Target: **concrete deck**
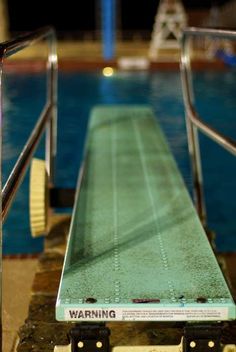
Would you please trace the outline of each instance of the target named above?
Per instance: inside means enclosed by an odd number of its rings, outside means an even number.
[[[103,67],[107,65],[117,67],[119,58],[125,57],[132,58],[148,58],[149,41],[134,40],[132,41],[118,42],[116,48],[116,53],[114,59],[107,61],[103,61],[102,50],[102,46],[100,42],[92,41],[58,41],[58,51],[59,69],[74,71],[75,70],[89,70]],[[13,70],[19,70],[22,72],[29,71],[41,71],[46,69],[47,46],[44,43],[40,42],[31,46],[14,55],[5,61],[5,68]],[[150,69],[155,69],[168,70],[172,69],[176,70],[179,69],[180,51],[175,49],[176,50],[162,50],[159,55],[156,61],[150,63]],[[226,69],[222,61],[207,59],[203,52],[197,50],[194,54],[194,68],[199,69]]]
[[[27,316],[30,297],[31,288],[37,265],[37,259],[4,259],[3,262],[3,352],[11,352],[14,345],[17,339],[17,332]]]

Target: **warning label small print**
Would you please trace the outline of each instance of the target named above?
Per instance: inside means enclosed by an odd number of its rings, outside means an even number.
[[[228,320],[228,308],[199,308],[177,307],[175,308],[169,308],[155,309],[151,308],[139,309],[121,309],[123,308],[115,309],[87,309],[69,308],[65,309],[65,320],[72,321],[141,321],[203,321]]]

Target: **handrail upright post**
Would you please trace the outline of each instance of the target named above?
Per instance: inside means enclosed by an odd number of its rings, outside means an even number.
[[[190,57],[190,53],[188,44],[191,37],[206,36],[224,39],[231,39],[236,41],[236,31],[230,30],[215,29],[190,27],[184,30],[181,42],[181,73],[185,111],[189,152],[190,153],[194,187],[194,195],[196,207],[200,218],[204,226],[206,226],[207,217],[206,212],[201,164],[201,160],[198,136],[199,130],[226,150],[236,156],[236,140],[226,136],[204,122],[197,112],[194,105],[193,86],[191,76]]]
[[[17,38],[0,44],[0,164],[0,198],[1,196],[0,209],[1,212],[0,217],[0,351],[2,351],[2,278],[2,227],[12,201],[20,185],[33,154],[46,127],[47,127],[46,148],[46,152],[47,168],[51,184],[54,180],[54,162],[56,154],[56,139],[57,135],[56,131],[57,125],[57,64],[56,37],[54,29],[50,27],[45,27],[34,32],[28,33]],[[47,84],[47,101],[34,128],[31,133],[8,178],[4,186],[2,183],[2,139],[3,109],[2,84],[3,64],[4,58],[8,57],[25,48],[46,37],[49,38],[49,47],[47,71],[48,71]]]
[[[3,102],[2,93],[3,95],[2,88],[3,64],[4,50],[0,49],[0,197],[2,193],[2,157],[3,135],[3,131],[2,127],[3,123]],[[3,233],[3,229],[2,208],[2,200],[0,203],[0,351],[2,352],[2,345],[3,327],[2,323],[3,319],[2,314],[2,261],[2,255]]]
[[[198,214],[203,226],[206,227],[207,219],[205,202],[202,170],[201,161],[201,157],[199,143],[198,130],[193,124],[190,118],[187,106],[189,100],[193,106],[194,100],[194,96],[192,80],[190,61],[190,44],[189,39],[184,32],[182,39],[182,45],[181,66],[182,76],[183,92],[185,107],[185,114],[187,134],[192,173],[193,181],[193,193],[194,199]]]
[[[200,152],[198,130],[192,123],[186,113],[187,123],[187,135],[188,133],[189,146],[192,145],[189,149],[191,161],[192,172],[193,178],[194,194],[194,198],[198,214],[200,219],[203,226],[206,227],[207,223],[206,207],[205,203],[204,190],[204,185],[202,171],[201,154]]]
[[[49,183],[50,185],[54,184],[55,168],[55,161],[57,149],[57,91],[58,69],[57,51],[56,40],[56,36],[54,30],[48,40],[49,42],[49,49],[47,67],[47,99],[50,105],[52,105],[52,115],[47,127],[46,132],[46,137],[45,154],[47,172],[49,177]]]

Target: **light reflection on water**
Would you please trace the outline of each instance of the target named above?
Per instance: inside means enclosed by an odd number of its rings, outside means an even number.
[[[148,72],[129,73],[125,72],[117,73],[112,77],[107,78],[98,73],[62,73],[59,78],[59,110],[58,133],[58,152],[56,182],[58,186],[71,187],[75,186],[79,165],[81,161],[89,112],[94,105],[101,104],[144,104],[151,105],[167,137],[179,167],[189,190],[191,189],[191,180],[190,176],[180,78],[178,73],[168,72],[146,73]],[[233,175],[236,170],[235,160],[210,142],[202,138],[203,150],[203,160],[206,191],[210,196],[206,198],[209,209],[209,218],[211,227],[219,233],[217,241],[218,248],[222,250],[231,250],[236,248],[235,223],[234,218],[236,211],[234,198],[236,193]],[[35,120],[43,105],[45,97],[45,77],[35,75],[10,75],[6,77],[5,88],[4,151],[3,170],[5,179],[16,159],[19,152],[27,138]],[[225,132],[232,135],[236,129],[235,121],[230,113],[226,117],[226,111],[235,110],[236,102],[233,96],[233,85],[236,80],[231,77],[236,74],[220,73],[200,73],[195,80],[197,106],[199,110],[207,120],[218,128],[223,128]],[[28,176],[21,187],[8,219],[4,227],[4,253],[30,253],[42,251],[42,240],[31,239],[29,231],[28,208]],[[227,95],[222,97],[222,85]],[[42,145],[38,155],[44,155]],[[206,92],[206,84],[210,87]]]

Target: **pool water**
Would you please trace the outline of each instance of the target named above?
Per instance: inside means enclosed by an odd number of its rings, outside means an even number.
[[[191,194],[191,175],[189,163],[180,77],[178,72],[140,72],[134,73],[120,72],[109,78],[102,76],[100,72],[60,73],[59,81],[58,151],[56,169],[56,185],[62,187],[75,187],[78,171],[82,156],[89,113],[93,106],[99,104],[146,104],[151,105],[166,135],[179,167],[188,188]],[[234,218],[236,213],[236,187],[235,183],[236,163],[235,158],[227,153],[212,142],[201,136],[202,157],[209,225],[217,234],[216,242],[218,250],[225,251],[236,250],[236,223]],[[4,124],[3,177],[5,181],[44,103],[46,76],[39,74],[6,74],[4,85],[4,107],[5,111]],[[220,73],[197,73],[194,77],[194,82],[197,108],[207,122],[212,124],[230,136],[236,138],[236,120],[232,114],[236,109],[235,91],[236,71]],[[28,174],[20,189],[4,227],[3,244],[3,254],[30,253],[39,253],[43,247],[43,239],[31,239],[29,227],[28,190],[29,175]],[[43,142],[36,156],[44,156]]]

